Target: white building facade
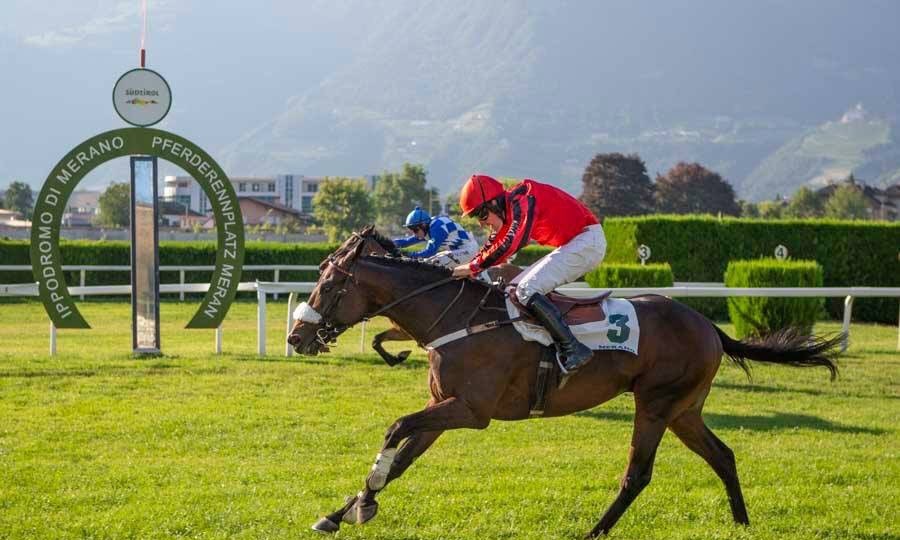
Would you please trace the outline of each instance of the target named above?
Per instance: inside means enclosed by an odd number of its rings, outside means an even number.
[[[313,199],[318,191],[319,185],[328,177],[315,177],[298,174],[282,174],[269,177],[229,177],[238,197],[250,197],[267,202],[279,204],[299,211],[303,214],[311,214],[313,210]],[[175,176],[167,175],[164,179],[163,195],[165,199],[180,203],[201,214],[209,214],[212,210],[209,200],[197,182],[191,176]],[[370,190],[373,188],[377,179],[374,174],[357,177],[365,180]]]

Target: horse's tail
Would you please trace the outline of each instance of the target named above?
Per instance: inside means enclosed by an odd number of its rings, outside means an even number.
[[[805,334],[794,328],[785,328],[762,338],[751,338],[739,341],[731,338],[717,326],[713,325],[716,330],[723,345],[724,353],[750,376],[750,368],[747,359],[757,361],[799,367],[810,367],[823,366],[829,370],[833,381],[836,377],[839,369],[831,357],[840,352],[840,347],[845,337],[843,333],[833,337],[822,337]]]

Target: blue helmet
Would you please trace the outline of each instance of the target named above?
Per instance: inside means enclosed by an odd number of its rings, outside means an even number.
[[[404,227],[412,227],[418,225],[429,223],[432,220],[429,214],[418,206],[416,206],[414,210],[409,213],[405,220]]]

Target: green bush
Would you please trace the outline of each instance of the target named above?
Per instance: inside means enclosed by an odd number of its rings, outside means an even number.
[[[728,297],[727,302],[730,316],[739,337],[762,335],[787,327],[795,327],[807,333],[811,332],[814,323],[824,307],[824,299],[808,297]],[[758,260],[734,261],[729,263],[725,273],[725,284],[729,287],[822,287],[824,273],[822,267],[814,261],[780,261],[768,258]]]
[[[616,263],[604,263],[584,276],[585,280],[591,287],[600,288],[647,287],[670,287],[673,283],[673,274],[669,264],[649,264],[645,265]]]
[[[676,281],[721,282],[729,261],[770,257],[779,244],[786,246],[792,258],[817,261],[824,270],[824,286],[867,286],[900,287],[900,260],[897,255],[900,244],[900,222],[848,221],[813,219],[776,221],[740,218],[717,218],[710,216],[654,216],[609,218],[604,223],[608,244],[606,262],[638,262],[636,250],[641,243],[652,248],[651,262],[667,262],[671,265]],[[854,317],[863,321],[896,323],[898,298],[858,298],[854,305]],[[843,310],[842,298],[827,300],[828,315],[839,320]],[[695,301],[723,306],[722,299],[691,299],[688,303],[693,306]],[[724,318],[725,313],[716,314],[702,308],[703,313],[714,319]]]

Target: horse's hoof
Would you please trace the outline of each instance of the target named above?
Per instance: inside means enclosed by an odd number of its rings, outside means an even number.
[[[340,527],[339,523],[335,523],[326,517],[324,517],[319,520],[311,527],[314,531],[327,534],[334,533],[338,531]]]

